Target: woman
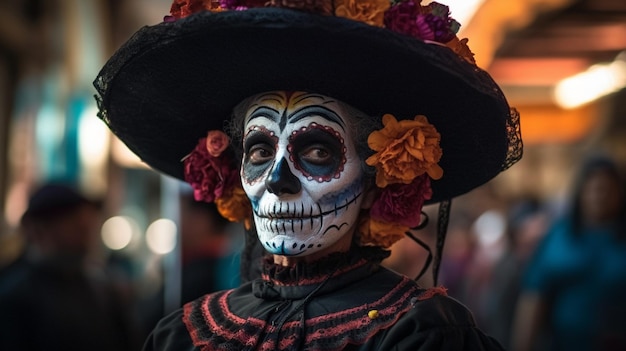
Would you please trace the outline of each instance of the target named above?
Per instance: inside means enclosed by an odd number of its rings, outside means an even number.
[[[584,162],[574,186],[571,205],[567,216],[556,222],[540,243],[529,264],[523,283],[523,290],[518,303],[513,347],[517,350],[538,350],[541,344],[551,350],[626,350],[626,338],[623,333],[626,328],[626,230],[626,213],[623,180],[614,161],[605,157],[592,157]]]
[[[215,203],[222,215],[232,221],[242,221],[268,254],[260,263],[260,277],[235,289],[207,295],[162,320],[145,345],[146,350],[426,350],[430,349],[473,350],[501,349],[499,344],[478,330],[468,309],[447,296],[443,288],[423,289],[410,279],[380,267],[380,261],[389,255],[386,249],[422,222],[420,215],[423,203],[445,201],[484,183],[522,157],[517,113],[511,111],[499,88],[487,74],[475,66],[470,50],[455,34],[458,26],[444,5],[378,1],[302,1],[239,2],[175,1],[163,24],[142,29],[106,64],[96,82],[102,119],[136,153],[155,169],[189,182],[194,187],[196,199]]]

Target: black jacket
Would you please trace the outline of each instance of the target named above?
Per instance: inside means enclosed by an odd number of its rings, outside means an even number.
[[[266,263],[261,278],[235,289],[207,295],[190,303],[161,321],[147,340],[144,350],[370,350],[502,350],[501,346],[493,339],[485,335],[477,328],[470,312],[457,301],[446,296],[444,288],[422,289],[414,281],[379,266],[380,255],[372,254],[372,249],[355,249],[349,254],[334,255],[313,266],[301,265],[289,268]]]

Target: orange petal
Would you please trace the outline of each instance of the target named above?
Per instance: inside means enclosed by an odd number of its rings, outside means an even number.
[[[410,148],[412,149],[407,149],[407,152],[416,159],[422,161],[426,160],[425,159],[424,154],[422,151],[423,150],[418,149]]]
[[[365,162],[370,166],[373,166],[377,164],[379,160],[379,154],[375,154],[367,158]]]
[[[427,171],[428,174],[431,178],[436,180],[442,178],[443,174],[443,169],[437,164],[433,164]]]
[[[382,188],[386,187],[388,185],[387,180],[385,176],[383,171],[379,170],[380,171],[377,171],[376,179],[376,183],[377,187]]]
[[[379,151],[386,147],[389,143],[389,138],[387,137],[382,133],[378,131],[374,131],[369,135],[368,140],[368,145],[371,149],[375,151]]]
[[[391,114],[384,114],[382,118],[382,122],[385,127],[387,127],[388,123],[391,127],[392,124],[396,124],[398,123],[396,117]]]

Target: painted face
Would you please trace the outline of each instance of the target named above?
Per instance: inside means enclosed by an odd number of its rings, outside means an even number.
[[[254,99],[246,113],[243,142],[244,154],[241,171],[243,187],[253,206],[257,234],[264,248],[273,254],[289,256],[304,256],[330,247],[340,238],[354,229],[363,197],[362,169],[343,109],[337,100],[317,94],[299,92],[291,93],[281,91],[262,94]]]

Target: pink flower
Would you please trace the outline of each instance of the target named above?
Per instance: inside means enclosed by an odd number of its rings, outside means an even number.
[[[370,211],[370,215],[374,219],[392,223],[395,223],[413,228],[418,226],[420,222],[421,211],[425,200],[432,198],[432,191],[430,185],[430,179],[427,173],[415,178],[410,184],[395,183],[383,188],[380,195],[373,204]]]
[[[201,138],[194,150],[184,159],[184,175],[185,179],[192,187],[194,191],[194,198],[198,201],[212,202],[221,197],[225,189],[234,185],[239,178],[237,167],[231,163],[233,159],[232,155],[225,154],[215,157],[210,154],[207,147],[207,138]]]
[[[206,142],[206,147],[209,154],[214,157],[219,157],[224,150],[230,145],[230,141],[228,137],[224,132],[217,130],[212,130],[207,133]]]

